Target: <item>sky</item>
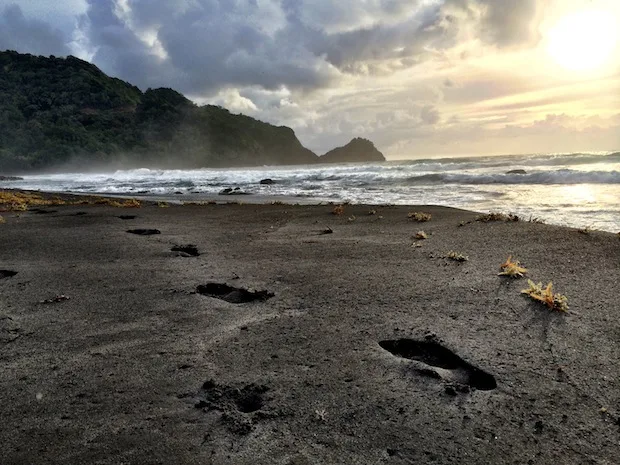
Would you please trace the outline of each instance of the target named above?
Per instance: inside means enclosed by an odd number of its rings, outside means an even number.
[[[0,48],[41,55],[74,56],[90,61],[110,75],[126,80],[141,88],[172,87],[199,104],[214,104],[276,124],[292,127],[304,145],[320,154],[357,136],[371,139],[388,159],[551,152],[620,151],[620,0],[65,0],[0,0]]]

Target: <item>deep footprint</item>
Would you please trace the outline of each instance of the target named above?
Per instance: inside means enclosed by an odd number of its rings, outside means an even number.
[[[198,293],[204,295],[226,301],[227,302],[236,304],[247,303],[255,301],[265,301],[275,295],[267,291],[252,291],[242,288],[237,288],[219,283],[209,283],[205,285],[200,285],[196,288]]]
[[[12,277],[16,275],[17,273],[18,272],[7,270],[0,270],[0,279],[2,279]]]
[[[190,256],[195,257],[200,256],[200,253],[199,253],[196,245],[190,244],[186,244],[188,245],[181,245],[175,246],[171,248],[171,251],[175,252],[179,252],[180,255],[185,254],[187,255],[185,256]]]
[[[134,229],[130,230],[127,230],[128,233],[139,235],[152,235],[161,234],[160,230],[154,229]]]
[[[425,340],[399,339],[378,342],[381,347],[396,356],[421,362],[431,368],[418,370],[420,373],[436,377],[449,382],[453,382],[481,390],[492,390],[496,388],[497,384],[494,376],[467,362],[450,350],[434,340]]]

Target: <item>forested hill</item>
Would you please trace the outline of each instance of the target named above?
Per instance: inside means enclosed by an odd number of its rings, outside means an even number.
[[[199,107],[172,89],[150,89],[143,93],[138,88],[118,79],[107,76],[94,65],[76,58],[39,57],[7,51],[0,53],[0,172],[15,172],[36,170],[61,169],[69,164],[80,169],[118,163],[127,166],[145,166],[185,168],[314,163],[319,158],[311,151],[304,148],[290,128],[274,126],[243,115],[234,115],[220,107],[207,105]]]

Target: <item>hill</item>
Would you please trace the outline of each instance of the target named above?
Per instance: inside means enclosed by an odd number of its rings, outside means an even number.
[[[106,75],[94,65],[76,58],[39,57],[10,51],[0,52],[0,172],[60,169],[70,163],[72,167],[85,168],[122,162],[123,166],[143,166],[187,168],[200,167],[251,166],[283,164],[304,164],[317,162],[317,155],[302,146],[291,128],[271,125],[244,115],[235,115],[217,105],[198,106],[173,89],[149,89],[145,92],[126,82]]]
[[[319,158],[320,163],[336,163],[359,162],[378,162],[385,161],[385,157],[383,155],[374,145],[370,140],[359,138],[355,138],[345,146],[336,148],[328,152]]]

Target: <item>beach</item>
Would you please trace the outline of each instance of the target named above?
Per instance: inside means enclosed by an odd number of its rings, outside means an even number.
[[[616,233],[576,229],[525,221],[476,221],[477,213],[448,207],[345,205],[341,215],[333,215],[334,205],[245,204],[221,202],[217,204],[166,206],[144,202],[140,208],[120,208],[104,205],[57,205],[17,212],[3,212],[0,227],[0,432],[0,464],[442,464],[614,464],[620,449],[620,240]],[[548,284],[568,298],[569,312],[554,311],[522,294],[528,280]],[[498,275],[500,266],[510,255],[528,269],[522,280]],[[418,222],[408,215],[416,211],[431,214],[430,221]],[[422,230],[428,238],[414,238]]]

